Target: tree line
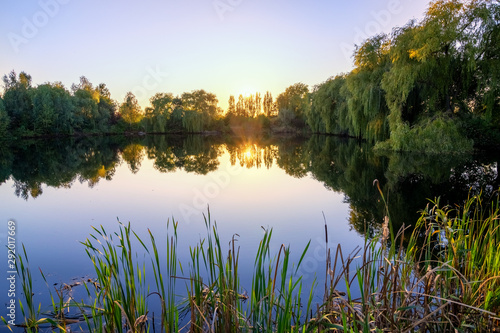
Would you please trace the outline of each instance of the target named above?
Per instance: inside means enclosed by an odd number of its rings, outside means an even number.
[[[482,0],[467,1],[451,0],[438,0],[430,3],[424,18],[419,22],[413,20],[404,26],[394,29],[390,35],[381,34],[370,38],[356,48],[354,56],[354,68],[350,73],[338,75],[315,87],[311,99],[311,106],[307,111],[307,122],[314,132],[329,133],[344,133],[378,143],[379,147],[399,151],[447,151],[470,150],[473,144],[499,144],[498,130],[500,126],[500,6],[498,1]]]
[[[13,71],[3,77],[4,87],[4,93],[0,100],[0,136],[27,137],[100,133],[122,133],[128,131],[169,132],[176,131],[199,132],[210,126],[212,121],[221,113],[216,96],[203,90],[199,90],[176,97],[168,93],[157,93],[150,100],[151,105],[143,111],[133,93],[128,92],[121,104],[113,100],[107,87],[104,83],[94,86],[86,77],[82,76],[78,84],[73,84],[70,90],[66,89],[63,84],[59,82],[41,84],[33,88],[31,76],[23,71],[18,75]]]
[[[264,94],[258,92],[249,96],[230,96],[227,110],[220,109],[216,95],[204,90],[197,90],[176,96],[171,93],[158,93],[150,98],[150,105],[142,110],[133,94],[129,92],[121,104],[113,100],[105,84],[93,85],[84,76],[68,90],[60,82],[31,86],[31,76],[23,72],[17,75],[14,71],[3,77],[5,91],[0,99],[0,137],[15,136],[71,135],[77,133],[120,133],[128,131],[142,131],[152,133],[168,133],[177,132],[196,133],[206,131],[234,132],[237,128],[246,127],[253,131],[258,130],[319,133],[352,136],[372,142],[382,149],[401,151],[469,151],[474,145],[497,146],[500,141],[500,7],[499,1],[485,0],[437,0],[430,3],[423,19],[419,21],[412,20],[404,26],[393,29],[392,33],[374,36],[357,46],[354,55],[354,68],[351,72],[337,75],[311,89],[301,82],[292,85],[274,99],[269,91]]]

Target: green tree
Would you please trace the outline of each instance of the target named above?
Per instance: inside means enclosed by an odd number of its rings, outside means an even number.
[[[0,138],[8,136],[7,135],[10,122],[10,119],[5,108],[2,98],[0,98]]]
[[[259,92],[258,91],[255,95],[255,117],[259,116],[261,114],[262,108],[262,98]]]
[[[232,94],[229,98],[228,103],[227,115],[235,115],[236,113],[236,108],[235,99],[233,95]]]
[[[349,118],[349,112],[347,104],[349,93],[345,83],[346,79],[345,75],[339,75],[315,87],[312,97],[311,109],[306,113],[307,123],[314,132],[324,132],[332,134],[350,134],[352,125]]]
[[[203,117],[202,121],[204,127],[210,128],[213,122],[220,114],[220,108],[218,108],[218,100],[215,94],[207,92],[203,90],[196,90],[189,93],[183,93],[181,98],[182,98],[183,109],[186,111],[195,111],[201,113]]]
[[[274,116],[274,112],[273,108],[274,104],[272,94],[268,91],[267,91],[263,99],[263,108],[264,114],[268,117]]]
[[[465,49],[466,57],[469,64],[478,64],[473,68],[477,86],[474,97],[468,101],[469,105],[472,104],[473,112],[484,114],[486,121],[496,128],[500,128],[500,42],[500,3],[496,1],[479,0],[472,3],[467,13],[468,19],[471,23],[466,31],[470,41]]]
[[[470,111],[470,102],[467,97],[474,84],[474,62],[465,51],[471,48],[474,43],[467,34],[472,22],[468,14],[470,7],[457,0],[439,0],[431,3],[422,22],[418,24],[413,22],[394,32],[390,48],[391,69],[383,75],[381,86],[386,93],[386,99],[390,112],[388,119],[391,132],[391,149],[400,150],[416,149],[430,151],[436,148],[435,143],[430,141],[424,142],[423,133],[434,135],[434,130],[449,131],[444,137],[445,141],[439,143],[448,150],[471,149],[470,145],[459,131],[456,115]]]
[[[255,112],[256,108],[255,107],[255,103],[254,96],[252,95],[245,97],[245,116],[248,117],[252,118],[255,117]]]
[[[116,123],[117,115],[117,106],[115,101],[111,97],[110,91],[104,83],[100,83],[96,89],[99,95],[98,110],[97,127],[100,131],[104,132],[109,131],[111,124]]]
[[[73,92],[73,99],[75,107],[75,130],[86,132],[89,131],[97,131],[99,122],[99,108],[98,106],[100,98],[99,90],[98,92],[86,77],[82,75],[79,84],[73,84],[71,88]]]
[[[302,83],[296,83],[286,89],[283,93],[279,95],[276,101],[277,106],[280,118],[284,119],[293,123],[292,125],[300,127],[305,126],[305,114],[309,111],[307,111],[310,106],[310,98],[308,86]]]
[[[356,66],[346,78],[346,87],[349,91],[348,108],[348,115],[350,123],[349,127],[351,134],[373,141],[379,141],[386,140],[389,135],[387,117],[389,111],[385,99],[385,94],[381,87],[381,81],[385,73],[390,69],[389,44],[386,35],[379,35],[365,41],[364,44],[357,48],[354,57]]]
[[[4,106],[10,121],[10,128],[13,130],[14,134],[25,135],[35,134],[33,107],[31,97],[31,76],[22,71],[18,77],[13,70],[9,75],[4,75],[3,79],[5,90],[3,97]]]
[[[132,92],[127,92],[126,97],[125,95],[124,102],[119,106],[119,111],[123,120],[129,125],[129,129],[134,128],[136,129],[143,117],[142,111],[135,96]]]
[[[203,114],[197,111],[193,110],[185,110],[183,114],[182,123],[185,130],[190,133],[199,133],[203,131],[204,130],[203,123]]]
[[[34,123],[38,134],[48,135],[53,134],[71,134],[73,131],[74,111],[74,107],[71,94],[61,83],[55,83],[53,84],[47,83],[32,89],[32,98],[34,118]]]
[[[246,115],[245,106],[245,102],[244,98],[242,94],[240,94],[238,100],[238,101],[236,104],[236,112],[238,116],[244,116]]]
[[[391,112],[390,121],[392,130],[406,121],[410,126],[418,121],[418,116],[424,112],[429,116],[444,112],[452,113],[468,111],[468,107],[462,102],[472,83],[473,71],[475,66],[464,52],[472,46],[466,32],[471,23],[470,17],[467,13],[469,8],[457,0],[439,0],[431,3],[421,24],[412,23],[394,32],[390,53],[392,67],[384,76],[381,87],[387,92],[387,101]]]
[[[150,99],[151,107],[147,107],[145,110],[145,117],[147,126],[147,130],[152,132],[163,133],[167,132],[167,125],[170,119],[171,115],[174,110],[174,106],[173,102],[174,98],[171,93],[157,93]]]

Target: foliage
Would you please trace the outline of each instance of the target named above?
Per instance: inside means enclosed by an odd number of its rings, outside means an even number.
[[[159,133],[167,133],[167,125],[173,111],[174,106],[173,102],[174,96],[170,93],[157,93],[150,99],[151,107],[147,107],[145,110],[145,117],[146,129],[148,132]]]
[[[230,96],[224,117],[215,94],[202,90],[196,90],[176,96],[170,93],[158,93],[151,98],[143,119],[135,97],[128,93],[118,112],[104,83],[94,87],[83,75],[69,94],[60,83],[48,83],[32,88],[31,76],[21,71],[18,77],[14,71],[3,77],[5,91],[2,98],[7,116],[0,124],[0,135],[29,136],[119,132],[134,130],[157,133],[219,131],[247,135],[256,132],[320,133],[352,136],[368,141],[386,149],[401,151],[452,152],[471,149],[471,145],[486,147],[498,146],[500,120],[500,3],[489,0],[433,0],[421,21],[412,20],[402,27],[395,27],[391,34],[372,36],[356,47],[354,54],[354,69],[349,73],[338,75],[318,85],[310,92],[308,86],[302,83],[291,85],[274,99],[269,91],[262,95],[258,92],[247,96]]]
[[[161,332],[239,332],[254,331],[277,332],[370,332],[374,331],[409,332],[417,331],[430,332],[456,331],[467,332],[491,332],[498,328],[500,304],[500,221],[500,200],[497,193],[488,203],[482,195],[472,196],[457,208],[442,207],[438,200],[432,201],[423,211],[412,233],[404,226],[397,232],[392,231],[388,209],[383,222],[374,239],[365,238],[365,245],[345,257],[341,245],[331,248],[328,239],[328,229],[325,224],[325,269],[323,298],[314,307],[313,300],[318,291],[315,282],[309,292],[302,290],[302,277],[296,275],[311,243],[303,250],[296,266],[290,263],[290,246],[281,245],[277,253],[271,254],[273,230],[266,230],[256,251],[251,287],[247,295],[240,284],[239,250],[236,246],[237,236],[233,236],[226,251],[215,224],[211,222],[210,211],[205,218],[206,236],[190,249],[191,258],[187,278],[177,257],[177,223],[173,223],[173,232],[167,222],[166,263],[161,263],[154,234],[148,230],[149,242],[143,240],[127,225],[120,224],[118,232],[108,233],[103,227],[97,228],[83,244],[98,277],[85,285],[90,300],[78,302],[72,299],[60,308],[52,315],[41,316],[41,303],[36,311],[32,288],[32,279],[25,250],[17,259],[17,270],[25,297],[22,309],[27,331],[37,331],[42,323],[49,323],[61,330],[71,329],[58,313],[71,307],[80,309],[90,332],[146,332],[151,326],[150,309],[147,297],[159,297],[161,307]],[[185,280],[186,296],[175,296],[175,284]],[[386,199],[377,180],[374,184],[386,206]],[[184,328],[179,327],[182,312],[187,314]],[[145,280],[152,273],[155,277],[153,286]]]
[[[387,119],[388,109],[385,101],[385,94],[381,87],[381,82],[384,75],[390,67],[390,60],[388,56],[388,43],[386,35],[379,35],[367,40],[363,45],[356,50],[355,55],[355,63],[356,67],[346,78],[345,84],[349,94],[347,101],[348,110],[347,114],[350,121],[350,132],[356,136],[365,138],[371,141],[380,141],[388,138],[388,126]]]
[[[101,84],[94,88],[87,78],[81,76],[79,84],[72,85],[72,94],[59,82],[42,84],[35,87],[31,87],[31,76],[21,71],[18,78],[13,70],[9,75],[4,76],[5,93],[3,98],[6,112],[10,119],[8,130],[16,136],[51,136],[70,135],[75,133],[106,132],[110,131],[110,126],[117,118],[115,105],[105,84]],[[5,134],[0,131],[0,135]]]
[[[474,332],[488,332],[498,328],[499,290],[500,267],[497,258],[500,243],[498,224],[498,197],[492,201],[491,207],[481,207],[481,197],[472,197],[456,211],[446,207],[442,209],[438,202],[431,202],[432,206],[424,211],[409,239],[406,250],[402,245],[408,231],[404,225],[397,233],[392,231],[387,215],[378,236],[370,241],[366,241],[364,248],[356,250],[345,259],[340,244],[336,249],[333,261],[328,260],[324,302],[312,322],[317,329],[333,327],[347,331],[436,332],[451,331]],[[359,290],[360,298],[352,297],[353,290]],[[328,249],[327,258],[332,258]],[[339,287],[347,292],[340,292]]]
[[[345,87],[345,76],[337,76],[315,87],[312,96],[311,108],[306,113],[306,117],[308,124],[314,133],[349,134],[351,128],[348,114],[347,101],[348,92]]]
[[[182,123],[183,127],[187,132],[192,133],[198,133],[202,132],[204,128],[203,115],[202,113],[192,110],[187,110],[183,112],[183,114]]]
[[[40,85],[35,89],[33,89],[32,96],[33,110],[35,117],[34,121],[36,133],[41,135],[60,134],[71,134],[74,128],[73,123],[76,120],[73,118],[74,108],[70,93],[60,84],[43,84],[45,85]]]
[[[74,84],[71,86],[74,94],[75,114],[75,118],[76,128],[80,131],[97,131],[97,126],[99,114],[98,108],[99,98],[99,92],[94,89],[93,86],[86,77],[82,76],[78,85]]]
[[[8,76],[6,74],[3,78],[5,89],[3,96],[3,101],[7,114],[10,119],[10,127],[14,130],[15,134],[22,133],[33,133],[34,116],[31,95],[31,76],[22,71],[17,78],[15,71],[11,71]]]
[[[7,136],[10,120],[9,115],[8,115],[3,101],[1,97],[0,99],[0,139]]]
[[[130,92],[128,92],[125,97],[124,102],[119,106],[119,111],[123,120],[131,127],[135,124],[137,126],[143,117],[142,111],[134,94]]]
[[[276,98],[276,106],[278,110],[278,115],[285,125],[291,125],[301,127],[305,122],[305,114],[307,114],[310,104],[310,95],[308,86],[302,83],[296,83],[288,88]]]
[[[181,97],[183,109],[185,111],[184,118],[189,113],[187,122],[183,118],[183,127],[189,132],[201,132],[205,127],[210,128],[214,119],[221,113],[220,110],[217,106],[218,101],[216,95],[202,90],[196,90],[189,93],[183,93]],[[197,118],[201,115],[201,119]]]
[[[271,92],[267,91],[264,96],[263,99],[263,105],[262,103],[263,111],[265,116],[270,117],[275,115],[275,111],[273,99]]]
[[[441,116],[434,119],[429,119],[425,120],[411,128],[405,124],[399,125],[396,129],[392,131],[391,140],[377,145],[376,148],[381,149],[388,149],[396,151],[406,151],[430,153],[461,153],[470,152],[473,147],[473,142],[465,137],[460,130],[460,127],[455,120]]]
[[[375,142],[389,141],[383,147],[398,150],[449,152],[463,147],[471,149],[465,133],[457,132],[453,127],[461,127],[461,121],[471,116],[482,118],[490,124],[489,129],[494,132],[500,125],[500,64],[498,40],[500,29],[500,4],[496,1],[479,0],[470,2],[458,0],[437,0],[430,3],[424,18],[420,22],[411,21],[403,27],[395,28],[390,36],[378,35],[367,39],[361,46],[357,46],[354,56],[354,69],[348,74],[328,80],[315,88],[312,99],[312,106],[307,115],[308,124],[314,132],[340,134],[346,133]],[[440,136],[446,141],[433,147],[428,141],[435,140],[433,129],[445,125],[449,137]],[[480,139],[476,137],[474,144],[481,145]]]

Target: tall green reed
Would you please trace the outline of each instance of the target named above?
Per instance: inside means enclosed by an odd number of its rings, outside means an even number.
[[[42,305],[40,302],[37,307],[34,299],[33,280],[28,258],[24,244],[22,244],[22,253],[17,256],[16,265],[16,271],[20,281],[21,285],[23,299],[19,299],[19,305],[23,318],[24,323],[16,323],[15,326],[19,326],[24,328],[25,332],[38,332],[42,325],[49,325],[64,332],[65,330],[64,321],[58,321],[46,316],[42,312]],[[12,325],[10,325],[4,317],[0,317],[8,329],[12,331]],[[44,280],[45,278],[41,270],[40,271]],[[53,298],[51,303],[55,304]]]
[[[338,244],[333,257],[328,242],[328,229],[325,224],[326,261],[325,270],[325,290],[322,303],[314,307],[312,299],[316,292],[314,285],[308,293],[304,293],[302,277],[297,274],[310,244],[301,253],[297,265],[291,265],[291,247],[282,244],[276,254],[271,253],[272,229],[265,230],[256,252],[249,295],[240,284],[238,235],[234,235],[226,244],[221,240],[216,223],[211,222],[210,211],[205,217],[206,237],[190,250],[189,277],[184,277],[177,250],[177,223],[172,223],[173,234],[168,223],[166,259],[162,260],[153,234],[149,229],[149,243],[144,242],[128,225],[120,224],[118,233],[109,234],[101,227],[84,242],[87,254],[94,264],[97,279],[85,285],[90,301],[72,304],[84,312],[90,332],[121,332],[125,329],[131,332],[156,331],[153,321],[149,320],[148,297],[159,297],[162,310],[160,332],[324,332],[328,331],[359,332],[442,332],[446,331],[485,332],[500,328],[500,246],[499,197],[487,203],[480,195],[470,197],[462,206],[442,208],[438,200],[433,201],[422,213],[415,226],[404,227],[397,232],[392,231],[389,214],[385,217],[378,235],[371,239],[365,238],[365,244],[346,256]],[[21,306],[27,332],[34,332],[45,322],[61,330],[67,328],[61,309],[70,306],[58,293],[59,301],[51,300],[55,315],[51,318],[43,317],[40,306],[36,307],[32,297],[33,287],[26,252],[23,247],[24,255],[18,257],[18,270],[25,298]],[[185,281],[187,298],[180,302],[176,294],[178,281]],[[138,244],[145,254],[149,254],[151,267],[134,251],[133,244]],[[152,269],[154,276],[154,289],[146,282],[146,273]],[[183,323],[182,313],[189,314]],[[378,187],[384,203],[386,198]]]
[[[131,237],[133,233],[145,249],[145,245],[131,229],[130,224],[126,225],[120,223],[119,232],[108,235],[102,225],[100,229],[93,227],[98,236],[92,234],[90,235],[100,246],[96,245],[89,239],[81,243],[86,247],[85,251],[93,263],[97,278],[97,283],[95,287],[97,305],[102,308],[107,331],[120,331],[123,325],[133,332],[139,332],[143,330],[148,313],[146,303],[146,299],[149,292],[149,287],[146,283],[145,276],[146,272],[145,263],[140,265],[137,259],[137,253],[133,253]]]
[[[333,263],[328,254],[327,269],[329,274],[324,302],[309,324],[320,331],[327,328],[340,330],[369,332],[373,331],[430,332],[456,331],[469,332],[488,332],[499,327],[498,314],[500,310],[500,273],[499,258],[500,242],[498,197],[491,201],[489,208],[484,206],[480,195],[469,198],[461,207],[452,208],[448,207],[441,208],[438,201],[431,202],[431,206],[423,211],[412,231],[404,226],[396,234],[391,231],[389,216],[385,218],[379,235],[370,240],[365,240],[363,251],[356,251],[345,259],[339,245]],[[346,295],[335,289],[345,283]],[[355,298],[351,297],[353,289],[360,295]]]

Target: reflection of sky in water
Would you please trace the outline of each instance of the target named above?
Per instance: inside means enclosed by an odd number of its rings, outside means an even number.
[[[102,180],[93,188],[75,181],[70,189],[43,187],[43,195],[26,201],[14,195],[13,182],[8,181],[0,186],[0,217],[6,229],[6,223],[11,217],[17,221],[17,248],[21,249],[21,243],[25,244],[35,280],[35,285],[43,286],[43,293],[46,289],[37,270],[39,266],[47,276],[50,283],[67,281],[78,276],[92,275],[93,267],[79,241],[84,241],[92,231],[90,226],[103,225],[108,232],[117,230],[117,216],[123,222],[130,221],[135,231],[146,238],[148,228],[154,232],[160,250],[165,248],[166,221],[173,216],[179,223],[179,256],[185,270],[183,275],[188,276],[189,246],[195,246],[198,240],[206,234],[202,214],[207,212],[204,205],[208,202],[213,220],[217,222],[222,244],[226,248],[233,234],[239,234],[238,243],[241,247],[240,256],[240,271],[243,286],[249,286],[254,257],[259,241],[263,234],[261,226],[274,228],[271,255],[277,254],[281,244],[290,245],[295,263],[308,241],[312,241],[309,253],[300,272],[310,282],[316,273],[322,279],[324,275],[324,228],[323,211],[328,222],[330,247],[334,248],[339,243],[343,245],[346,254],[355,246],[362,242],[358,234],[349,231],[348,219],[349,207],[343,201],[344,195],[330,191],[309,175],[300,179],[289,176],[275,164],[269,170],[264,167],[248,169],[239,165],[231,166],[226,153],[219,157],[220,165],[218,170],[205,176],[179,170],[171,173],[161,173],[154,169],[152,160],[144,159],[138,172],[133,174],[126,163],[119,165],[111,181]],[[5,244],[5,228],[2,232],[2,243]]]

